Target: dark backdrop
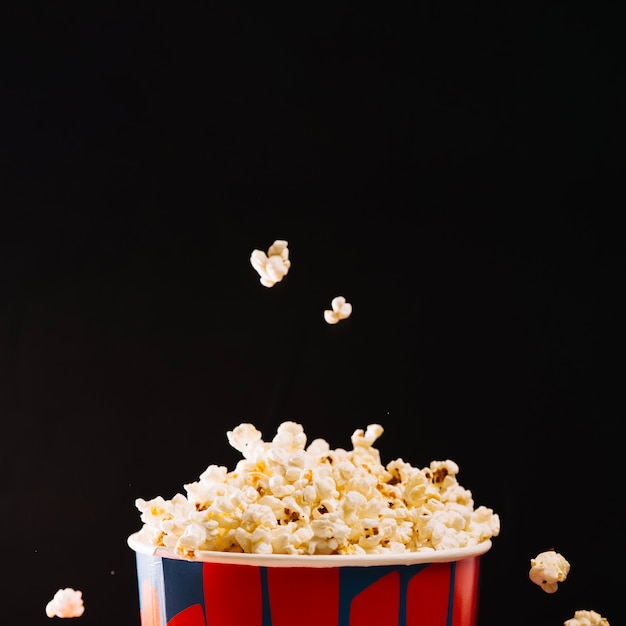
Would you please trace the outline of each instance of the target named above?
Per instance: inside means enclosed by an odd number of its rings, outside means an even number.
[[[58,588],[70,586],[84,591],[84,626],[140,624],[133,555],[125,539],[140,526],[134,498],[171,497],[212,463],[234,466],[239,456],[227,443],[225,432],[243,421],[255,423],[269,440],[282,420],[300,421],[311,439],[323,436],[334,447],[349,447],[352,431],[377,422],[386,429],[378,443],[384,462],[400,457],[418,466],[449,457],[460,465],[459,481],[501,516],[502,530],[484,561],[479,626],[510,624],[560,625],[578,609],[595,609],[617,625],[624,616],[618,596],[623,507],[619,435],[618,304],[624,256],[617,222],[624,168],[617,21],[608,7],[545,3],[538,9],[441,3],[375,5],[189,2],[119,8],[110,3],[22,2],[2,20],[0,294],[1,510],[3,623],[46,624],[45,605]],[[292,267],[284,281],[267,290],[249,263],[250,253],[282,238],[289,241]],[[553,546],[571,562],[571,575],[553,596],[528,581],[529,559]],[[344,295],[354,306],[352,318],[330,327],[321,316],[335,295]]]

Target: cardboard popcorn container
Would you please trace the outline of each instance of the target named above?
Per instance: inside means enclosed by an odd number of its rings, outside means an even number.
[[[182,559],[169,550],[141,543],[133,533],[128,539],[129,546],[135,551],[140,602],[141,626],[300,626],[476,626],[479,599],[481,558],[491,547],[491,541],[460,549],[395,554],[349,555],[267,555],[220,552],[199,552],[193,560]]]

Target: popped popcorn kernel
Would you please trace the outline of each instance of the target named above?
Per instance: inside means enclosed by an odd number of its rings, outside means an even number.
[[[263,554],[372,554],[451,549],[475,545],[499,534],[500,520],[493,510],[483,506],[475,509],[471,493],[457,482],[458,465],[450,460],[432,462],[422,470],[398,458],[384,466],[374,443],[384,433],[381,424],[371,424],[365,429],[356,429],[351,437],[352,450],[334,449],[322,438],[308,444],[303,426],[290,420],[280,424],[272,441],[264,441],[261,432],[250,423],[243,423],[227,433],[228,442],[243,455],[232,471],[210,464],[197,481],[184,485],[185,495],[178,493],[169,502],[160,496],[148,501],[139,497],[135,502],[143,523],[137,537],[148,544],[170,548],[184,559],[194,559],[200,551],[221,551]]]
[[[324,319],[329,324],[335,324],[344,319],[347,319],[352,314],[352,305],[346,301],[345,297],[341,296],[337,296],[331,300],[331,309],[324,310]]]
[[[530,580],[541,587],[547,593],[553,593],[557,591],[558,587],[558,583],[565,581],[570,569],[570,563],[560,554],[552,549],[538,554],[533,560],[531,558],[529,576]]]
[[[261,284],[267,287],[271,287],[282,280],[287,274],[291,265],[289,258],[288,242],[284,240],[275,240],[266,253],[261,250],[255,249],[251,254],[250,261],[255,270],[259,273]]]
[[[608,620],[600,615],[600,614],[592,610],[577,610],[572,618],[569,619],[564,622],[564,626],[610,626]]]
[[[60,589],[54,594],[53,599],[47,603],[45,611],[48,617],[71,618],[80,617],[84,612],[84,605],[81,591],[73,589],[69,588]]]

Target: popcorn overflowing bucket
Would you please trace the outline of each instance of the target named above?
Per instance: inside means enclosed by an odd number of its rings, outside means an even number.
[[[301,626],[477,626],[481,558],[491,547],[490,539],[465,548],[392,554],[344,555],[304,555],[231,553],[227,552],[199,552],[193,560],[183,559],[170,550],[141,542],[135,533],[128,538],[128,544],[135,551],[140,601],[141,626]]]

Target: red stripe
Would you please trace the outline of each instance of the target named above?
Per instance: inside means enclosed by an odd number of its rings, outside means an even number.
[[[408,585],[407,602],[407,626],[447,626],[448,603],[450,592],[451,565],[447,563],[436,563],[429,565],[412,578]]]
[[[206,626],[206,624],[201,606],[198,604],[194,604],[170,619],[167,626]]]
[[[207,624],[223,626],[262,626],[262,598],[260,568],[255,566],[205,563],[203,569],[203,580],[206,616]]]
[[[400,578],[398,571],[393,571],[369,586],[357,595],[351,602],[349,626],[398,626],[399,620]]]
[[[453,616],[452,626],[476,626],[478,606],[478,588],[479,566],[480,561],[479,556],[462,560],[457,562],[456,567],[454,595]]]
[[[272,626],[321,626],[337,626],[339,610],[339,568],[268,568],[268,586],[272,620]]]

